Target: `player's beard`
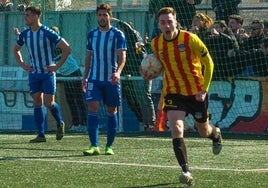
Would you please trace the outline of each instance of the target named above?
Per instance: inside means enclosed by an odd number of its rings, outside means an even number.
[[[107,22],[103,20],[99,20],[101,21],[98,21],[99,27],[102,27],[100,28],[105,29],[107,26]]]

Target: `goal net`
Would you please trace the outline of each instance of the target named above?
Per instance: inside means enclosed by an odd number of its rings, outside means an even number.
[[[171,1],[165,0],[148,0],[144,1],[134,0],[111,0],[107,1],[113,6],[113,17],[112,24],[120,29],[125,33],[128,48],[126,65],[121,75],[122,103],[120,107],[120,131],[140,131],[144,118],[150,116],[144,112],[150,108],[146,106],[146,92],[143,80],[139,71],[139,66],[145,53],[151,53],[149,45],[151,39],[159,33],[156,15],[161,6],[172,6],[177,12],[177,17],[181,28],[197,34],[208,48],[213,59],[215,68],[209,92],[209,102],[210,122],[223,130],[233,132],[267,133],[268,111],[268,90],[267,85],[268,65],[268,41],[261,39],[267,37],[267,12],[268,2],[263,0],[233,1],[202,1],[196,0],[194,4],[187,4],[186,1],[178,0]],[[32,131],[36,130],[34,123],[33,110],[33,102],[29,93],[27,73],[20,68],[13,57],[13,48],[16,38],[13,32],[13,27],[17,27],[21,30],[25,28],[23,12],[14,7],[10,9],[0,9],[0,113],[0,132],[13,131]],[[59,11],[49,10],[51,1],[18,1],[18,3],[35,3],[44,5],[42,23],[49,26],[55,25],[59,27],[63,36],[72,46],[72,53],[82,73],[84,69],[84,61],[86,49],[85,45],[87,32],[97,26],[95,11],[96,5],[104,1],[89,1],[77,0]],[[81,125],[85,131],[86,121],[86,106],[80,86],[82,75],[76,75],[67,77],[57,76],[57,86],[56,101],[60,104],[67,129],[71,129],[72,125]],[[160,76],[152,81],[151,97],[155,111],[154,127],[155,131],[169,131],[169,124],[163,111],[163,96],[161,96],[162,84],[162,77]],[[239,21],[241,29],[236,33],[235,29],[232,31],[228,17],[233,14],[238,14],[240,18],[234,17],[232,21]],[[48,110],[46,124],[47,130],[52,131],[56,130],[56,123]],[[186,131],[195,131],[193,116],[188,115],[185,120]],[[106,121],[106,109],[102,107],[99,114],[100,120],[100,128],[105,129]],[[24,59],[28,62],[28,52],[24,46],[22,52]],[[136,48],[136,42],[144,43],[145,47],[141,49]],[[227,31],[219,30],[226,27]]]

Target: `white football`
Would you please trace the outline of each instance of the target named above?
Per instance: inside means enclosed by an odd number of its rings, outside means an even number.
[[[161,73],[163,69],[161,62],[153,55],[155,54],[147,54],[143,59],[140,67],[142,76],[145,78],[153,79],[159,76]]]

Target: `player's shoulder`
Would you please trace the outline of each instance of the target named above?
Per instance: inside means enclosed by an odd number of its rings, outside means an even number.
[[[93,28],[87,33],[92,33],[98,31],[100,29],[97,27]]]
[[[111,30],[115,33],[119,35],[125,36],[124,35],[123,31],[118,28],[114,26],[112,26]]]
[[[24,28],[20,33],[23,35],[30,31],[31,31],[30,27],[26,27],[28,28]]]
[[[55,32],[47,26],[45,25],[41,25],[40,30],[42,32],[46,35],[51,35],[57,33]]]
[[[54,31],[47,26],[42,24],[40,28],[40,30],[44,31],[45,32],[50,32]]]
[[[55,39],[60,40],[62,38],[59,34],[49,27],[45,25],[41,25],[40,31],[41,29],[42,31],[46,37],[50,38],[54,38],[52,39],[57,38]]]
[[[89,31],[87,34],[89,36],[91,36],[95,34],[93,33],[97,33],[99,30],[97,26],[96,28],[94,28],[90,30]]]
[[[196,35],[195,34],[189,31],[182,29],[180,29],[179,32],[180,34],[192,36],[192,35]]]
[[[180,34],[184,35],[186,36],[182,38],[189,38],[190,41],[195,42],[201,42],[201,40],[198,36],[197,34],[196,36],[196,34],[186,30],[180,30]]]
[[[159,42],[160,41],[164,39],[163,33],[160,33],[157,35],[153,38],[152,37],[151,44],[152,45]]]

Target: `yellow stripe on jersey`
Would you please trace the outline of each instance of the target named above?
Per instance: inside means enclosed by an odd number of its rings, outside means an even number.
[[[178,37],[171,41],[167,41],[163,38],[163,34],[160,35],[153,39],[151,45],[153,52],[156,56],[162,63],[164,68],[163,87],[166,94],[172,94],[177,93],[183,95],[193,95],[197,94],[200,90],[208,91],[209,87],[212,77],[214,65],[211,57],[208,50],[204,44],[196,35],[183,30],[180,30]]]

